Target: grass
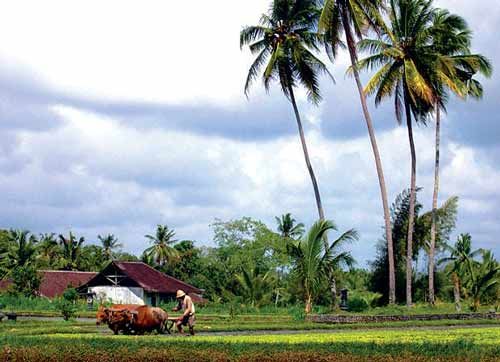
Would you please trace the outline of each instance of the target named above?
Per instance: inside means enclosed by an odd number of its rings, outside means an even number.
[[[211,320],[202,321],[198,320],[196,330],[203,333],[222,332],[247,332],[270,331],[312,331],[316,330],[327,331],[346,331],[350,330],[392,328],[396,329],[409,328],[439,327],[454,326],[472,326],[476,325],[500,327],[500,320],[452,320],[418,321],[387,322],[347,324],[336,325],[332,324],[320,324],[301,321],[285,320],[261,320],[256,317],[252,319],[248,317],[244,319],[224,320]],[[6,322],[0,323],[0,334],[7,333],[14,335],[38,335],[58,333],[73,334],[101,333],[99,334],[112,333],[106,326],[96,327],[93,322],[83,321],[72,321],[68,322],[60,321],[48,321],[32,320],[30,321]]]
[[[217,336],[206,335],[187,338],[177,338],[170,336],[114,336],[96,332],[96,327],[81,323],[70,323],[58,322],[44,328],[36,323],[23,323],[2,325],[0,329],[0,360],[19,360],[42,361],[48,360],[81,361],[99,360],[104,361],[138,360],[174,360],[178,361],[197,360],[294,361],[322,360],[335,361],[367,360],[374,361],[404,361],[408,360],[431,361],[449,360],[462,361],[469,360],[494,361],[500,354],[500,327],[478,328],[464,328],[444,330],[417,330],[408,328],[403,330],[347,330],[333,333],[313,334],[307,333],[274,335]]]

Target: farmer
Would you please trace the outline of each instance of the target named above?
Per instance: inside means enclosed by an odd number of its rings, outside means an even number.
[[[190,335],[194,335],[195,315],[195,308],[193,303],[191,297],[187,295],[184,291],[178,290],[176,294],[176,298],[178,302],[178,306],[172,309],[175,311],[183,310],[183,315],[178,318],[175,323],[180,334],[184,334],[182,326],[189,326]]]

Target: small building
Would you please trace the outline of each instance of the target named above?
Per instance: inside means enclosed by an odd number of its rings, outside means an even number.
[[[41,297],[52,298],[61,296],[67,287],[72,287],[76,288],[86,283],[98,273],[94,272],[70,271],[46,270],[39,270],[38,273],[40,277],[40,284],[37,295]],[[8,290],[12,284],[12,279],[0,280],[0,292]]]
[[[100,301],[110,301],[114,303],[127,304],[145,304],[156,306],[161,302],[168,302],[174,299],[177,290],[182,289],[195,300],[194,301],[199,303],[205,301],[202,297],[203,290],[202,290],[161,272],[142,262],[111,261],[105,268],[79,287],[77,289],[80,293],[90,295]]]

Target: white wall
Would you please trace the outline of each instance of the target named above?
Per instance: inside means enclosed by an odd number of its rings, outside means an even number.
[[[130,287],[108,286],[98,286],[94,287],[90,287],[88,292],[95,293],[97,300],[110,301],[116,304],[145,304],[144,297],[144,293],[143,288],[137,287]]]

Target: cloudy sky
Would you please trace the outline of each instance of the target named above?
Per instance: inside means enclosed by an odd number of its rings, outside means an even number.
[[[269,0],[118,1],[80,1],[48,0],[41,2],[18,0],[0,4],[0,228],[26,228],[35,232],[77,232],[93,242],[98,234],[115,233],[130,252],[139,253],[145,248],[144,234],[153,232],[156,224],[167,224],[176,230],[179,239],[196,239],[200,245],[211,245],[212,235],[209,225],[216,218],[227,220],[249,215],[274,226],[274,216],[287,212],[309,225],[316,217],[314,197],[303,159],[292,110],[277,88],[267,95],[258,83],[247,100],[242,90],[251,55],[239,50],[239,31],[243,25],[256,23],[267,7]],[[308,104],[303,94],[299,94],[310,150],[328,218],[334,218],[340,229],[357,228],[362,237],[352,250],[362,266],[373,257],[383,222],[380,198],[373,158],[353,81],[344,75],[349,60],[344,53],[331,68],[337,81],[335,86],[325,78],[322,83],[324,101],[318,108]],[[454,194],[460,197],[457,232],[471,232],[476,246],[490,248],[500,256],[500,117],[498,109],[500,94],[497,71],[491,79],[484,80],[485,96],[481,102],[453,100],[443,122],[441,202]],[[396,126],[390,103],[375,110],[370,100],[391,200],[409,184],[409,154],[405,128]],[[440,0],[435,3],[465,17],[474,31],[474,50],[489,57],[496,69],[500,70],[500,47],[495,29],[500,22],[500,2],[487,0],[479,4],[466,0]],[[433,126],[416,128],[416,143],[418,154],[418,185],[424,189],[419,196],[426,209],[430,209],[433,181]]]

